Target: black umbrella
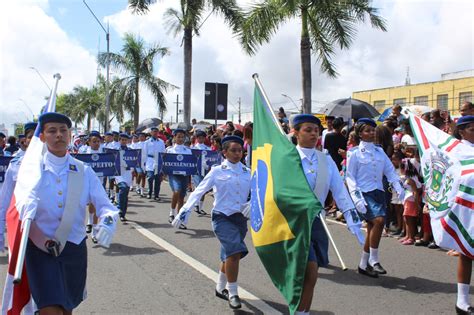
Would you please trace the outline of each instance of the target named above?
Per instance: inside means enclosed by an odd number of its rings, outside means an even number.
[[[160,119],[156,118],[150,118],[143,120],[137,127],[135,131],[136,132],[141,132],[148,128],[157,127],[163,122]]]
[[[373,106],[363,101],[351,98],[345,98],[336,100],[329,103],[321,109],[320,113],[328,116],[341,117],[346,121],[351,118],[355,120],[362,118],[373,118],[379,116],[380,114]]]

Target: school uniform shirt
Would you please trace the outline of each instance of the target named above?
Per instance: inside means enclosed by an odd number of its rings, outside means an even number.
[[[17,150],[13,156],[16,157],[20,157],[25,155],[26,151],[21,149],[18,150],[18,152]]]
[[[166,153],[181,154],[189,155],[193,153],[192,152],[190,148],[184,145],[182,145],[174,144],[174,145],[167,148],[166,149]]]
[[[219,212],[227,216],[229,216],[235,213],[242,212],[248,199],[251,185],[251,170],[240,162],[234,164],[225,159],[221,165],[217,165],[212,167],[210,172],[203,179],[194,192],[192,192],[187,201],[182,207],[187,211],[191,210],[202,196],[212,188],[214,195],[213,211]]]
[[[127,184],[127,186],[131,187],[132,185],[132,171],[130,168],[126,167],[125,161],[122,161],[121,170],[121,175],[119,176],[115,176],[115,179],[117,183],[119,183],[123,182]],[[121,152],[123,149],[124,151],[130,149],[126,146],[122,147],[120,147]]]
[[[16,184],[18,173],[23,156],[16,157],[11,160],[6,172],[5,172],[3,185],[1,185],[0,194],[1,198],[0,199],[0,234],[4,233],[6,217],[6,213],[10,204]]]
[[[385,174],[389,183],[399,183],[400,179],[393,165],[381,147],[376,146],[372,143],[361,141],[359,145],[351,149],[347,159],[346,181],[349,191],[351,194],[356,191],[367,192],[378,190],[384,191],[382,179]]]
[[[81,146],[80,146],[78,150],[78,154],[83,154],[87,153],[88,148],[91,148],[87,145],[83,145]]]
[[[193,149],[202,150],[206,150],[210,151],[211,149],[210,147],[203,143],[201,144],[202,143],[197,143],[190,147]]]
[[[324,205],[325,201],[330,189],[340,211],[343,212],[355,208],[355,207],[345,186],[340,175],[337,167],[331,156],[325,154],[328,178],[324,181],[325,185],[324,187],[323,196],[317,196],[321,204]],[[315,148],[303,148],[298,145],[296,147],[300,156],[305,176],[312,190],[315,190],[318,173],[318,155]]]
[[[157,166],[158,161],[154,158],[156,153],[157,154],[165,152],[165,144],[161,139],[152,137],[150,138],[144,142],[143,147],[144,152],[146,157],[145,168],[146,171],[154,171]]]
[[[43,158],[41,182],[34,194],[37,197],[27,205],[28,209],[36,208],[36,214],[34,218],[31,211],[25,212],[24,209],[20,209],[20,219],[24,220],[29,218],[33,219],[39,229],[44,234],[46,238],[54,238],[55,233],[61,221],[65,207],[66,198],[68,193],[76,193],[73,191],[68,191],[68,177],[71,172],[77,171],[77,167],[78,161],[68,154],[63,157],[57,157],[47,151]],[[84,165],[84,179],[79,203],[74,208],[74,221],[69,235],[67,240],[77,245],[81,243],[86,236],[86,231],[84,227],[85,217],[86,213],[85,209],[87,204],[91,203],[95,206],[97,215],[100,218],[107,216],[118,217],[118,209],[112,205],[100,181],[90,166]]]

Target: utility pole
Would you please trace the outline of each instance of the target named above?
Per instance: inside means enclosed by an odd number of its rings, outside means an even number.
[[[179,104],[181,104],[181,102],[179,102],[179,94],[177,94],[176,100],[175,105],[176,103],[176,123],[178,123],[179,108]]]
[[[241,124],[241,99],[239,96],[238,103],[238,123]]]

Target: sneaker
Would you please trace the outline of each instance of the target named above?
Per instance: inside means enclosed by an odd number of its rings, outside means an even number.
[[[174,215],[170,215],[168,221],[170,224],[172,223],[175,217]]]
[[[427,247],[430,243],[430,242],[422,240],[417,240],[419,241],[416,241],[414,245],[416,246],[420,246]]]
[[[179,229],[186,230],[187,230],[187,228],[182,222],[179,227]]]
[[[433,241],[429,243],[427,247],[430,249],[437,249],[440,247]]]
[[[161,201],[161,198],[159,197],[154,197],[154,200],[157,201]]]

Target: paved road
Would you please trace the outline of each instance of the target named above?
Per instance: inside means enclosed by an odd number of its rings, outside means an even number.
[[[246,238],[250,253],[241,263],[239,278],[240,294],[245,300],[242,310],[234,312],[228,308],[226,302],[214,296],[215,281],[219,263],[219,245],[212,232],[209,215],[199,216],[193,213],[186,231],[176,230],[167,223],[169,207],[169,185],[163,183],[163,202],[157,202],[137,197],[132,192],[129,209],[129,223],[119,223],[118,231],[110,248],[106,250],[89,242],[88,298],[76,310],[77,314],[249,314],[288,313],[284,300],[268,278],[251,244],[250,235]],[[343,273],[334,252],[330,250],[331,266],[321,270],[313,302],[312,314],[453,314],[456,297],[455,271],[457,259],[447,256],[443,251],[400,245],[394,238],[382,239],[381,261],[390,274],[378,279],[372,279],[357,274],[356,270],[360,254],[360,247],[343,225],[327,222],[349,269]],[[3,281],[6,270],[7,256],[0,254],[0,276]],[[210,209],[212,197],[206,197],[206,209]]]

